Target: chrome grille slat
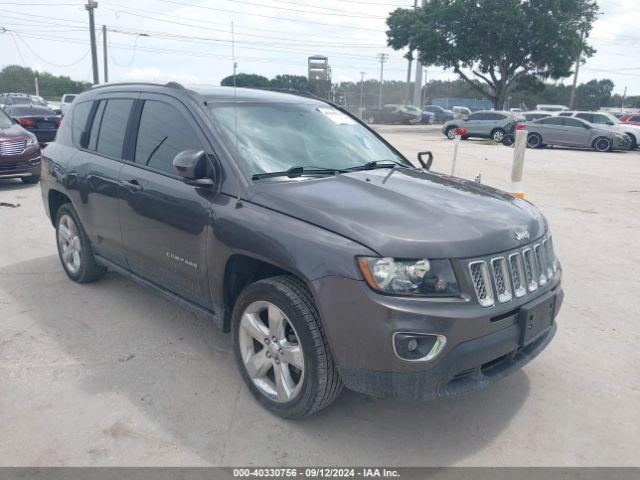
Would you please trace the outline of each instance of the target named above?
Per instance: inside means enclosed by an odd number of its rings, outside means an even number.
[[[535,263],[533,257],[533,252],[531,248],[527,248],[523,250],[523,257],[526,283],[528,292],[534,292],[538,287],[537,276],[537,272],[535,267]]]
[[[492,306],[495,302],[493,295],[493,291],[491,279],[489,275],[489,270],[485,261],[477,261],[469,263],[469,268],[477,297],[480,304],[485,307]]]
[[[522,259],[520,253],[514,253],[509,256],[509,260],[512,284],[513,284],[514,294],[517,299],[525,295],[526,289],[524,274],[524,268],[522,263]]]
[[[538,282],[540,286],[545,285],[547,281],[546,268],[546,262],[544,256],[544,251],[540,243],[534,244],[534,256],[538,277]]]
[[[549,243],[548,239],[544,239],[542,243],[544,251],[546,271],[547,273],[547,278],[550,279],[553,277],[553,257],[550,250]]]
[[[491,260],[492,272],[496,287],[496,294],[497,298],[500,303],[506,303],[512,299],[511,287],[509,275],[507,268],[505,257],[499,257]]]
[[[11,140],[7,141],[0,141],[0,155],[8,156],[11,155],[19,155],[23,153],[26,147],[26,140]]]

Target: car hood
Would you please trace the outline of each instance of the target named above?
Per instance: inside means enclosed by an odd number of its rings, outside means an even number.
[[[35,136],[17,124],[13,124],[6,127],[0,127],[0,140],[14,140],[27,139]]]
[[[318,178],[305,177],[283,181],[279,179],[258,181],[249,187],[248,198],[251,202],[300,219],[358,242],[384,256],[407,258],[459,258],[479,256],[516,248],[521,245],[514,233],[526,230],[532,240],[542,235],[547,227],[544,217],[532,204],[495,189],[470,181],[419,170],[398,168],[392,170],[378,169]]]

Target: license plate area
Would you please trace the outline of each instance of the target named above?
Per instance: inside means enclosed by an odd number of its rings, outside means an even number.
[[[519,322],[521,329],[520,345],[526,345],[536,338],[552,325],[555,309],[556,295],[553,294],[542,297],[533,303],[521,307],[519,315]]]

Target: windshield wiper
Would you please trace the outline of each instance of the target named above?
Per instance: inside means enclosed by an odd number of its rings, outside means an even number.
[[[299,177],[303,175],[320,175],[324,174],[327,175],[331,174],[332,175],[345,172],[346,170],[310,167],[294,166],[285,171],[270,172],[253,174],[252,176],[252,180],[258,180],[266,178],[271,178],[285,176],[292,178]]]
[[[371,170],[375,169],[388,168],[394,168],[399,166],[405,168],[409,168],[409,167],[399,163],[392,160],[383,160],[379,161],[371,161],[359,166],[351,167],[346,170],[350,171]]]

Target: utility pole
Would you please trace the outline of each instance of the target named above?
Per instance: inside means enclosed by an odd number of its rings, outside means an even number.
[[[39,89],[39,85],[38,78],[37,74],[35,75],[34,76],[35,90],[35,94],[36,96],[40,96]],[[625,91],[626,93],[626,88]]]
[[[381,107],[382,109],[382,105],[383,79],[383,74],[384,64],[388,58],[388,54],[384,53],[378,53],[377,57],[381,65],[380,74],[379,97],[378,105],[380,109]]]
[[[576,89],[579,70],[580,65],[582,56],[582,47],[578,54],[576,61],[576,65],[574,75],[572,88],[570,98],[570,103],[569,108],[572,109],[574,108],[575,96]],[[584,30],[581,35],[581,43],[583,43],[585,36]]]
[[[624,104],[626,96],[627,90],[627,86],[625,86],[624,92],[622,96],[621,107],[621,112],[625,111],[624,110]]]
[[[408,61],[407,76],[406,83],[405,92],[403,100],[403,103],[408,104],[409,102],[410,90],[411,76],[413,56],[414,51],[411,48],[408,53],[409,56]],[[414,12],[417,8],[417,4],[418,0],[414,0]]]
[[[92,0],[88,0],[88,2],[85,7],[89,14],[89,28],[90,32],[91,52],[92,58],[93,80],[93,84],[99,84],[99,82],[97,52],[95,33],[94,10],[98,7],[98,3]]]
[[[421,102],[422,80],[422,70],[423,66],[417,57],[415,68],[416,73],[415,78],[413,100],[413,104],[418,107],[422,108]],[[424,8],[424,0],[421,0],[421,8]],[[416,8],[417,10],[417,3]]]
[[[108,83],[108,68],[107,45],[107,30],[106,25],[102,25],[103,45],[103,64],[104,64],[103,68],[104,82]]]
[[[361,76],[360,97],[360,107],[363,108],[364,106],[364,75],[367,73],[363,71],[362,71],[360,72]]]

